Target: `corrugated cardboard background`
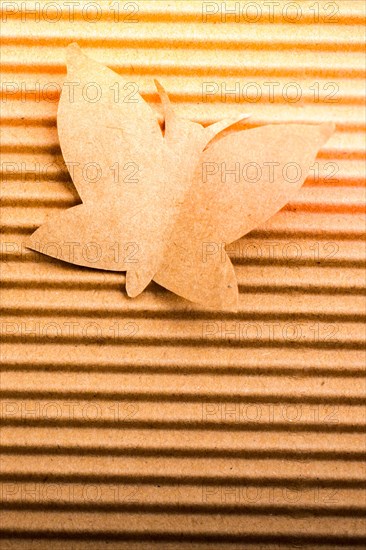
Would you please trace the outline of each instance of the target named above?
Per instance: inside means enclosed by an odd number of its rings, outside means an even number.
[[[365,372],[364,229],[364,144],[365,114],[364,1],[312,2],[300,1],[269,6],[264,2],[225,3],[237,13],[224,19],[222,2],[134,2],[100,2],[101,14],[79,1],[71,22],[66,2],[39,2],[37,16],[29,12],[35,2],[3,2],[1,131],[2,135],[2,327],[1,422],[1,516],[2,548],[309,548],[362,547],[365,534]],[[241,290],[239,313],[234,315],[203,311],[152,284],[137,300],[124,296],[124,275],[94,271],[60,263],[25,249],[24,239],[54,212],[75,204],[78,199],[61,157],[56,129],[57,93],[65,75],[65,46],[75,40],[91,55],[137,83],[143,95],[160,109],[152,78],[160,78],[180,114],[204,123],[241,111],[253,113],[247,127],[279,121],[336,122],[338,131],[319,154],[318,165],[293,203],[231,248]],[[211,82],[216,93],[204,101],[202,86]],[[239,88],[240,98],[219,93]],[[294,85],[301,91],[301,100],[293,101]],[[274,96],[269,96],[268,82],[276,83]]]

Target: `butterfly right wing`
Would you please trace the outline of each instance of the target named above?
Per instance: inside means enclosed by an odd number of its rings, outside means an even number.
[[[268,126],[231,134],[209,145],[203,153],[191,188],[184,203],[161,267],[154,278],[156,282],[189,300],[214,307],[221,301],[225,306],[232,307],[234,296],[226,286],[227,258],[224,247],[264,222],[284,206],[296,192],[305,179],[318,151],[334,131],[333,124],[313,125],[295,125]],[[255,182],[241,175],[254,167],[260,175]],[[294,179],[291,169],[299,170],[299,175]],[[276,170],[272,173],[271,167]]]
[[[237,311],[239,294],[236,276],[233,266],[223,246],[219,247],[215,244],[208,241],[196,246],[188,242],[190,235],[186,234],[186,240],[177,241],[173,239],[170,243],[164,260],[154,278],[155,282],[174,293],[192,302],[220,310]]]
[[[200,168],[196,175],[195,196],[191,195],[191,201],[202,200],[208,202],[209,208],[203,209],[202,224],[212,226],[212,237],[215,242],[231,243],[265,222],[288,203],[296,194],[306,179],[320,149],[334,133],[335,127],[333,123],[316,124],[274,124],[230,134],[210,145],[202,155]]]
[[[185,240],[191,236],[185,230],[181,222],[182,208],[186,221],[194,210],[187,210],[184,206],[192,193],[196,186],[196,170],[204,150],[217,135],[250,115],[241,114],[234,118],[222,120],[205,128],[201,124],[184,119],[176,114],[164,89],[159,82],[155,81],[162,102],[165,122],[165,131],[164,140],[174,160],[170,171],[171,177],[167,189],[168,207],[170,211],[168,230],[165,236],[166,243],[158,272],[154,276],[155,281],[177,294],[185,297],[194,302],[207,303],[219,309],[226,308],[235,311],[238,300],[238,291],[234,269],[224,249],[218,254],[206,253]],[[199,224],[199,218],[188,221],[196,226]]]

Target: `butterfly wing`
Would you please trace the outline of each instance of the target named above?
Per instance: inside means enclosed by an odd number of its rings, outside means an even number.
[[[138,92],[136,83],[126,81],[115,72],[85,55],[76,44],[71,44],[67,49],[67,77],[64,84],[58,108],[58,133],[63,156],[72,176],[76,189],[84,203],[109,202],[132,200],[136,203],[136,195],[144,193],[154,195],[150,187],[158,184],[149,180],[151,163],[161,161],[161,152],[163,137],[156,115]],[[138,177],[128,178],[123,166],[128,163],[134,163],[138,169]],[[93,164],[98,165],[99,174],[96,166],[93,172]],[[149,185],[142,186],[145,181],[149,181]]]
[[[162,222],[160,197],[166,176],[164,165],[163,136],[155,114],[136,90],[136,84],[127,82],[114,72],[83,54],[78,46],[74,44],[67,49],[67,77],[59,103],[58,116],[58,132],[63,155],[77,190],[83,202],[84,208],[76,211],[71,215],[59,216],[33,234],[29,243],[31,249],[35,242],[44,250],[51,249],[47,244],[56,237],[60,242],[65,235],[83,244],[90,242],[90,235],[105,235],[107,228],[115,238],[119,232],[118,240],[122,250],[133,241],[139,251],[137,263],[127,267],[128,275],[135,274],[135,294],[142,290],[156,272],[159,254],[161,226]],[[114,269],[114,263],[110,265],[105,262],[95,262],[93,268]]]
[[[170,243],[158,272],[154,277],[154,281],[178,295],[198,304],[206,305],[219,310],[223,309],[232,311],[236,311],[238,306],[238,287],[234,268],[223,246],[219,247],[208,241],[194,245],[185,240],[172,239]],[[186,234],[187,239],[191,238],[192,234]]]
[[[210,144],[203,153],[195,173],[194,182],[187,195],[170,242],[165,252],[164,263],[154,279],[161,285],[190,300],[215,307],[218,303],[218,293],[226,292],[225,306],[232,307],[234,293],[228,294],[221,276],[225,272],[228,259],[223,254],[224,245],[233,242],[267,220],[287,203],[298,190],[306,178],[319,150],[334,131],[334,124],[318,125],[272,125],[228,135]],[[194,282],[200,279],[201,296]],[[215,269],[207,269],[207,265],[215,265]]]
[[[31,241],[31,248],[41,253],[69,263],[86,267],[117,271],[125,271],[139,262],[139,250],[134,240],[129,241],[125,233],[125,239],[121,243],[121,228],[116,217],[106,218],[104,210],[96,210],[92,216],[83,203],[53,216],[51,220],[42,225],[33,235]]]
[[[203,153],[199,169],[196,174],[197,193],[207,198],[210,206],[203,219],[203,223],[212,225],[214,239],[230,243],[236,240],[266,221],[289,202],[303,184],[316,157],[319,150],[334,132],[334,123],[325,123],[320,125],[291,124],[283,125],[270,125],[229,135],[214,143]],[[195,199],[192,194],[191,201]]]

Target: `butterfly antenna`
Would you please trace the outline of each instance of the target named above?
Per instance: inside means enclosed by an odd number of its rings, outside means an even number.
[[[154,82],[160,97],[163,107],[165,115],[174,113],[173,112],[173,111],[169,97],[167,93],[163,87],[159,82],[158,80],[154,79]]]
[[[67,64],[68,66],[75,65],[85,58],[85,54],[84,54],[79,46],[76,42],[69,44],[66,50],[66,56]]]
[[[205,128],[206,136],[208,141],[212,140],[217,134],[224,130],[229,128],[239,122],[251,116],[250,114],[246,115],[247,114],[241,114],[234,118],[228,118],[212,124]]]

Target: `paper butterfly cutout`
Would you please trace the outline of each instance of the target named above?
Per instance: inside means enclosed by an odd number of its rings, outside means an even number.
[[[277,124],[223,135],[217,135],[243,118],[224,120],[206,127],[176,116],[163,86],[155,82],[163,106],[165,133],[159,126],[157,115],[134,89],[116,73],[84,55],[75,43],[67,48],[67,80],[62,92],[58,109],[58,132],[63,155],[82,203],[54,216],[31,236],[28,247],[70,263],[103,270],[126,271],[126,289],[129,296],[136,297],[152,280],[190,301],[220,309],[236,310],[238,303],[238,286],[233,266],[223,246],[235,241],[267,220],[289,201],[304,182],[320,148],[334,132],[334,125]],[[286,174],[289,164],[301,171],[299,177],[290,179]],[[257,170],[258,177],[246,177],[250,170]]]

